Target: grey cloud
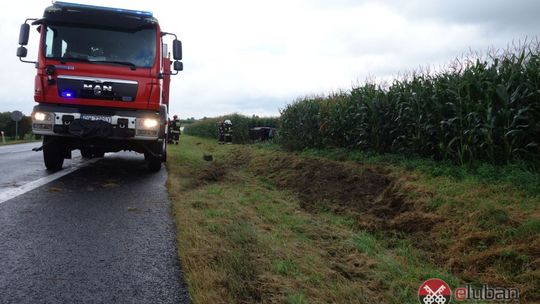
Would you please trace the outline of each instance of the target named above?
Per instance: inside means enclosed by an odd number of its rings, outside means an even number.
[[[412,1],[392,1],[384,2],[388,5],[403,11],[411,18],[431,19],[451,23],[477,24],[490,26],[492,30],[498,30],[512,28],[520,28],[524,29],[534,27],[538,28],[540,24],[540,18],[537,17],[540,10],[540,1],[534,0],[519,0],[515,1],[503,0],[455,0],[451,1],[439,0],[414,0]]]

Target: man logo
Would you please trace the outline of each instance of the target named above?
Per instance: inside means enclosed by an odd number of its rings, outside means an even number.
[[[99,96],[103,93],[101,92],[112,92],[112,86],[105,85],[101,85],[97,84],[98,85],[87,84],[83,84],[83,89],[86,90],[92,90],[94,94],[94,95]]]
[[[446,304],[450,303],[451,293],[451,289],[447,283],[439,279],[429,279],[423,283],[420,287],[418,291],[418,296],[421,304]]]

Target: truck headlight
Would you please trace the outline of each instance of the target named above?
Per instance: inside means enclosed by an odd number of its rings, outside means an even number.
[[[136,136],[151,137],[157,137],[159,132],[160,120],[157,118],[137,118]]]
[[[156,128],[159,124],[159,121],[157,119],[151,118],[146,118],[143,120],[143,124],[144,128],[148,129],[152,129]]]
[[[32,113],[32,127],[33,131],[50,131],[53,129],[54,121],[54,113],[36,111]]]
[[[51,113],[41,112],[36,112],[33,114],[33,118],[35,122],[52,122],[52,117]]]

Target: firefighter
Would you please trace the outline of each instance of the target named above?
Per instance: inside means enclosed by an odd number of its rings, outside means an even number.
[[[224,144],[225,142],[225,124],[223,120],[220,120],[218,124],[218,135],[219,133],[218,142],[220,144]]]
[[[172,121],[169,117],[167,120],[167,144],[173,144],[172,135]]]
[[[177,115],[174,115],[172,120],[169,125],[170,135],[170,141],[171,145],[173,143],[178,144],[181,131],[180,130],[181,125]]]
[[[232,131],[233,133],[232,127],[232,123],[231,121],[227,119],[224,123],[224,135],[225,143],[230,144],[232,144]]]

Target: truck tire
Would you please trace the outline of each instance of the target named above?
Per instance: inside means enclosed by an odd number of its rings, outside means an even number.
[[[80,151],[82,157],[85,158],[92,158],[93,156],[92,149],[90,148],[81,148]]]
[[[165,140],[160,141],[162,142],[157,141],[159,142],[154,143],[149,147],[155,155],[152,154],[148,152],[145,152],[145,158],[147,162],[148,168],[150,172],[156,172],[160,171],[161,167],[161,163],[165,160],[164,159],[166,151],[166,144]]]
[[[148,168],[150,172],[156,172],[160,171],[161,167],[161,158],[150,155],[147,159]]]
[[[53,171],[57,171],[61,170],[63,165],[66,146],[62,141],[56,138],[49,136],[44,136],[43,141],[43,154],[45,166],[48,170]]]
[[[162,162],[164,162],[164,164],[167,160],[167,145],[166,143],[164,148]]]

